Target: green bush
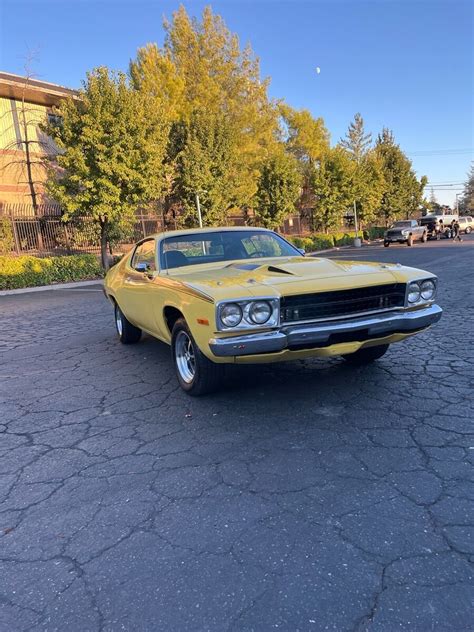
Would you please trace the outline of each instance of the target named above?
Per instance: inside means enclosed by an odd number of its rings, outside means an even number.
[[[0,256],[0,290],[13,289],[44,285],[62,282],[67,282],[97,278],[103,276],[103,271],[95,255],[89,254],[83,254],[60,257],[40,258],[29,256],[12,257],[8,256]]]
[[[314,234],[312,238],[313,246],[313,250],[325,250],[333,247],[334,245],[332,235],[321,233],[319,234]]]
[[[14,239],[11,221],[9,218],[2,217],[0,220],[0,254],[7,254],[11,253],[14,248]]]
[[[384,232],[385,234],[386,228],[384,227],[371,227],[365,230],[364,231],[364,239],[371,240],[382,238],[384,237]]]

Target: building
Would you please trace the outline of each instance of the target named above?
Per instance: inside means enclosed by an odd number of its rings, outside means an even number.
[[[42,132],[40,124],[56,116],[55,108],[67,97],[77,98],[77,92],[73,90],[54,84],[8,73],[0,72],[0,208],[6,205],[19,204],[34,214],[36,206],[49,202],[45,193],[46,168],[43,163],[45,155],[54,155],[56,149],[53,141]]]

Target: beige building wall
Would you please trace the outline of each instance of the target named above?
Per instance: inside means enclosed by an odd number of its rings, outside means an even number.
[[[76,92],[67,88],[46,82],[28,79],[7,73],[0,72],[0,206],[11,203],[32,205],[31,190],[28,179],[25,145],[27,135],[31,161],[32,176],[38,204],[50,202],[45,191],[47,171],[44,161],[47,156],[57,155],[57,148],[51,139],[41,129],[41,125],[47,122],[49,116],[53,114],[53,108],[65,98],[78,98]]]

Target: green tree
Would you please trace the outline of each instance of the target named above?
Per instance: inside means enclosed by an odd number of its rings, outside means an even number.
[[[197,225],[195,196],[199,193],[203,222],[207,225],[225,224],[226,212],[234,203],[233,197],[232,178],[235,165],[235,134],[232,125],[223,114],[200,110],[193,113],[188,123],[182,123],[176,133],[181,139],[174,141],[179,149],[176,160],[176,172],[174,193],[184,205],[184,213],[180,221],[188,225]]]
[[[281,151],[271,157],[263,163],[260,176],[258,180],[256,216],[259,223],[265,227],[274,229],[280,227],[286,217],[295,212],[295,204],[300,194],[301,188],[301,177],[295,158]]]
[[[353,203],[353,164],[347,152],[337,145],[326,152],[324,156],[313,170],[312,185],[316,199],[316,205],[314,213],[314,217],[317,227],[327,231],[336,228],[341,225],[344,216],[348,208]]]
[[[385,184],[380,206],[380,215],[386,223],[396,219],[405,218],[418,212],[423,199],[423,191],[427,181],[426,177],[422,177],[419,182],[413,170],[411,162],[396,143],[392,132],[385,127],[378,136],[375,151],[381,163]]]
[[[468,178],[464,186],[464,191],[462,196],[459,202],[459,210],[461,214],[466,215],[474,215],[474,164],[472,164]]]
[[[227,144],[226,164],[233,164],[232,176],[227,182],[229,196],[240,207],[252,206],[261,165],[278,148],[278,113],[276,105],[268,96],[268,80],[261,80],[259,64],[250,47],[241,50],[237,36],[229,31],[221,17],[214,14],[209,7],[204,10],[201,19],[191,18],[182,5],[164,25],[166,33],[164,45],[161,49],[155,43],[139,50],[137,58],[130,63],[130,73],[135,87],[143,94],[161,95],[171,106],[175,129],[170,137],[169,158],[171,164],[180,169],[176,162],[181,151],[182,134],[183,126],[194,125],[191,121],[197,112],[205,112],[211,117],[225,117],[231,129],[236,142]],[[178,177],[172,195],[176,201],[182,183]]]
[[[360,113],[355,113],[354,120],[350,124],[347,132],[345,138],[340,140],[340,145],[348,151],[356,161],[360,162],[369,150],[372,143],[372,137],[371,133],[366,133],[363,118]]]
[[[80,92],[80,99],[63,101],[60,108],[62,119],[61,125],[48,127],[47,131],[54,139],[61,150],[56,159],[59,168],[51,167],[48,188],[50,194],[65,208],[64,219],[92,219],[99,232],[103,268],[108,268],[107,250],[110,243],[129,233],[133,224],[137,205],[144,204],[161,196],[166,186],[166,170],[162,167],[168,134],[168,126],[154,98],[145,98],[130,88],[124,74],[114,74],[103,66],[89,73]]]
[[[375,151],[371,149],[361,157],[359,162],[352,158],[353,175],[351,183],[352,187],[351,195],[356,203],[357,215],[360,225],[371,223],[375,220],[380,207],[385,187],[385,181],[382,164]]]

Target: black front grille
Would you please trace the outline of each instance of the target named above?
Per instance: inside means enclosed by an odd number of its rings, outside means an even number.
[[[317,320],[354,315],[359,313],[385,310],[404,306],[406,285],[399,283],[390,284],[367,287],[282,297],[281,302],[281,323],[288,323],[302,321]]]

